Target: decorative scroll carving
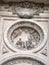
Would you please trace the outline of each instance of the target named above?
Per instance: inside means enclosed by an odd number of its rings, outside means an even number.
[[[13,13],[18,14],[20,17],[25,18],[32,18],[35,14],[39,14],[39,12],[43,12],[43,8],[44,6],[40,4],[36,4],[32,2],[24,1],[25,2],[20,2],[16,3],[16,7],[15,5]],[[39,7],[40,7],[40,8],[39,9]]]
[[[33,16],[38,14],[39,16],[39,12],[43,12],[44,6],[43,4],[38,4],[31,2],[25,1],[21,1],[23,2],[10,3],[4,6],[2,6],[4,7],[0,9],[2,9],[10,12],[10,10],[13,14],[17,14],[19,17],[26,18],[32,18]]]
[[[44,4],[41,3],[41,4],[36,3],[28,1],[20,1],[22,2],[18,2],[13,5],[15,5],[19,7],[28,8],[39,7],[44,7]]]
[[[17,58],[19,59],[14,59],[3,64],[1,65],[44,65],[44,64],[40,62],[33,59],[28,59],[30,58],[26,59],[28,58]]]

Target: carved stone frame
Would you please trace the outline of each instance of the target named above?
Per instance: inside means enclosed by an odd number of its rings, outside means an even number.
[[[10,50],[14,51],[18,52],[16,51],[20,52],[20,51],[15,49],[15,48],[11,46],[7,38],[7,32],[10,27],[14,24],[17,22],[26,21],[28,21],[36,24],[43,30],[44,34],[44,39],[40,46],[37,48],[33,50],[28,51],[31,52],[36,52],[42,49],[44,46],[47,40],[47,36],[46,32],[43,27],[39,24],[37,24],[39,23],[35,21],[30,19],[31,20],[25,19],[20,19],[18,20],[11,25],[11,26],[7,27],[7,31],[6,29],[4,36],[4,39],[6,43],[5,44]],[[21,52],[23,52],[22,50]],[[24,50],[24,52],[25,52],[25,51]],[[26,50],[26,52],[27,52],[27,51]]]

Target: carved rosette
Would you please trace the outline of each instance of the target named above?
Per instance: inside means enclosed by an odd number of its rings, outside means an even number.
[[[4,39],[5,45],[9,48],[14,51],[30,51],[34,52],[40,50],[45,44],[47,38],[45,32],[44,30],[43,32],[43,30],[39,25],[32,21],[27,20],[23,21],[25,20],[21,20],[17,21],[17,23],[15,23],[9,27],[8,27],[6,31],[5,30]]]

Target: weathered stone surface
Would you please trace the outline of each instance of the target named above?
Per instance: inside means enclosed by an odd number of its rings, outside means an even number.
[[[33,2],[25,1],[26,2],[22,1],[24,2],[20,1],[22,2],[13,3],[9,4],[11,3],[4,4],[6,3],[2,4],[0,4],[0,64],[3,65],[24,65],[22,64],[27,65],[33,65],[31,64],[36,65],[49,65],[47,62],[48,61],[47,58],[48,56],[49,54],[47,44],[49,43],[47,38],[48,36],[48,29],[49,13],[49,6],[48,6],[41,4],[37,4]],[[19,53],[20,56],[17,55]],[[14,53],[16,53],[16,56],[15,55]],[[45,47],[46,45],[46,49]],[[46,54],[48,53],[48,55]]]

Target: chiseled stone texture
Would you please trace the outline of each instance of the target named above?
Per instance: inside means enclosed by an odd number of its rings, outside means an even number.
[[[49,55],[48,48],[48,28],[49,14],[49,8],[48,6],[44,6],[44,8],[39,7],[39,9],[37,6],[37,12],[36,10],[36,6],[32,8],[31,9],[29,5],[29,10],[26,3],[26,7],[24,4],[24,8],[23,6],[22,10],[20,6],[20,11],[19,13],[19,8],[17,11],[17,7],[13,6],[10,6],[6,4],[7,5],[3,4],[4,5],[0,5],[1,9],[0,7],[0,56],[1,60],[0,58],[1,63],[0,64],[2,63],[2,65],[10,65],[8,64],[13,65],[21,65],[19,64],[24,65],[22,64],[27,65],[32,65],[32,63],[35,65],[48,65],[48,62],[47,57],[49,60],[48,55]],[[14,53],[16,53],[16,54],[18,57],[18,58],[15,59],[14,57],[13,55],[15,55]],[[31,59],[28,59],[29,58],[30,58],[29,55],[31,56],[32,54],[33,58]],[[6,61],[7,60],[9,62],[4,61],[4,57]],[[20,56],[19,57],[17,54],[19,53]],[[21,56],[23,56],[24,55],[23,59]],[[35,55],[36,57],[34,60]],[[27,59],[27,54],[28,56],[28,57]],[[12,60],[13,58],[14,58],[14,60]],[[34,13],[31,12],[33,11]],[[17,13],[18,11],[18,15]],[[12,56],[13,56],[12,58],[11,56]],[[9,60],[8,58],[9,56]],[[34,15],[31,15],[32,14]],[[39,59],[36,59],[37,58]],[[16,62],[17,61],[19,62]]]

